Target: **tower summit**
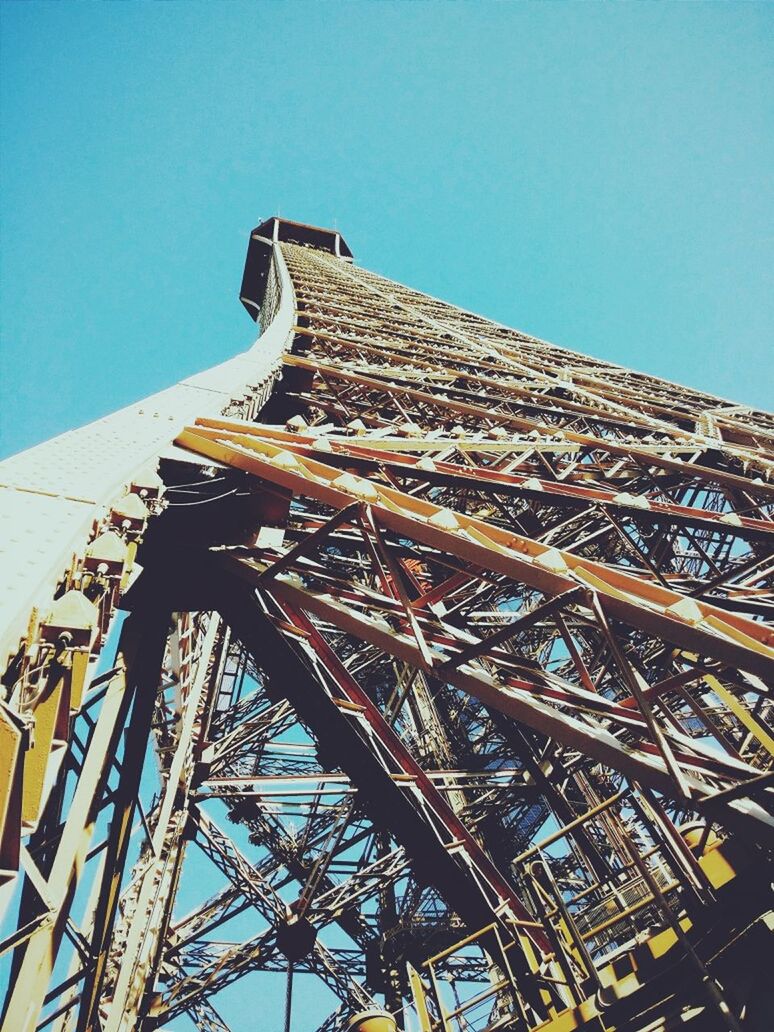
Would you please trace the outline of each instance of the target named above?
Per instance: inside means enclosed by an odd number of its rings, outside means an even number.
[[[340,233],[271,217],[251,232],[240,299],[261,330],[251,349],[127,408],[0,463],[3,528],[0,645],[4,692],[0,713],[0,879],[7,918],[2,933],[3,1029],[100,1030],[255,1027],[224,989],[239,981],[277,1027],[368,1032],[691,1028],[763,1031],[770,1024],[771,852],[774,845],[773,590],[774,416],[546,343],[361,269]]]

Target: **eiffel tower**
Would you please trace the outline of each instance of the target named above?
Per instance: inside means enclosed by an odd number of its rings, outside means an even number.
[[[2,505],[0,874],[3,1028],[8,1032],[239,1028],[331,1032],[454,1032],[689,1029],[763,1032],[771,1027],[773,782],[774,416],[543,342],[359,268],[340,233],[271,217],[251,233],[240,299],[261,331],[250,350],[134,405],[0,463]]]

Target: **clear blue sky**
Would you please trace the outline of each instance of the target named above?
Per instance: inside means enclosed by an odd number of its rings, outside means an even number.
[[[772,4],[206,3],[0,3],[2,62],[2,385],[0,389],[0,454],[7,454],[94,418],[227,357],[253,341],[253,326],[236,299],[249,229],[271,213],[342,229],[362,265],[562,344],[749,403],[772,407],[772,97]],[[235,987],[225,1014],[255,1020],[257,1000]],[[308,999],[299,1003],[298,1029],[305,1025]],[[281,999],[281,984],[260,1002]]]
[[[247,233],[258,219],[273,213],[342,229],[361,264],[540,336],[739,400],[771,407],[772,269],[772,4],[728,4],[141,3],[119,4],[2,3],[2,454],[7,454],[143,396],[250,344],[253,329],[237,300]]]

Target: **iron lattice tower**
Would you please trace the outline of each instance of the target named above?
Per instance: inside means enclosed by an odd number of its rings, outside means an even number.
[[[271,218],[251,236],[241,299],[263,331],[251,350],[150,399],[0,463],[5,533],[0,728],[0,895],[9,918],[0,945],[8,1032],[226,1027],[216,995],[241,978],[260,1009],[262,981],[288,977],[288,1000],[314,995],[320,1030],[474,1030],[753,1029],[770,1028],[772,770],[774,417],[545,343],[355,267],[340,234]],[[281,1012],[255,1027],[280,1028]]]

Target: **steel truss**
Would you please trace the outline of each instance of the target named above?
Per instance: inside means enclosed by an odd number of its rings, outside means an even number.
[[[774,417],[547,344],[357,268],[340,235],[274,219],[258,227],[251,240],[241,298],[281,357],[258,379],[252,372],[216,411],[178,422],[174,448],[158,448],[157,473],[134,476],[126,495],[100,511],[64,576],[53,577],[51,612],[35,611],[8,664],[0,719],[2,896],[11,918],[0,947],[7,970],[3,1028],[93,1032],[174,1027],[184,1018],[203,1030],[228,1030],[218,995],[240,979],[287,977],[288,1021],[313,978],[319,981],[319,1031],[345,1029],[352,1014],[377,1009],[357,1027],[437,1032],[681,1027],[764,1030],[774,1004],[764,970],[772,927],[774,602]]]

